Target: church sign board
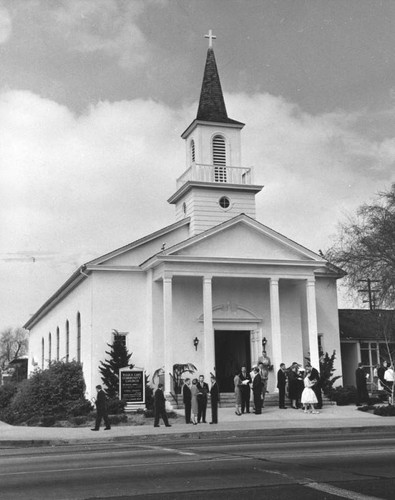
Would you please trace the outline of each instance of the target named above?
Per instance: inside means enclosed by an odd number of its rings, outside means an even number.
[[[131,368],[126,367],[119,370],[119,391],[120,399],[125,400],[127,403],[125,410],[128,411],[145,408],[145,370],[141,368]]]

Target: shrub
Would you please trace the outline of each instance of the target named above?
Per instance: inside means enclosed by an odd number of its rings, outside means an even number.
[[[355,404],[357,400],[357,392],[355,386],[339,386],[341,387],[332,388],[329,394],[330,400],[336,402],[338,406],[343,406],[351,404]]]
[[[89,419],[88,416],[84,415],[86,416],[80,416],[70,417],[69,420],[71,424],[78,426],[83,425],[87,423]]]
[[[69,414],[77,413],[83,411],[89,412],[91,408],[90,402],[85,399],[85,383],[83,377],[81,364],[73,361],[69,363],[59,362],[52,363],[48,369],[35,371],[30,379],[26,380],[19,384],[18,389],[9,406],[8,423],[20,423],[29,421],[32,416],[45,416],[43,422],[50,415],[52,419],[59,418],[67,418]]]
[[[391,405],[387,405],[389,406],[382,406],[375,408],[374,412],[373,412],[375,415],[387,417],[385,416],[395,416],[395,407]]]
[[[116,415],[124,413],[124,409],[126,405],[126,401],[124,400],[120,400],[119,398],[115,397],[107,400],[107,410],[109,414]]]
[[[10,417],[9,412],[10,414],[10,405],[12,400],[17,392],[18,386],[16,383],[8,383],[3,386],[0,386],[0,420],[8,421]]]
[[[128,418],[126,414],[125,413],[121,413],[123,414],[109,415],[109,418],[111,425],[117,425],[120,423],[124,423],[128,421]]]
[[[56,419],[53,415],[46,415],[42,417],[41,424],[39,424],[43,427],[51,427],[55,425]]]

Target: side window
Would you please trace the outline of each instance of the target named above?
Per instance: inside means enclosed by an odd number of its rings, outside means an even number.
[[[194,163],[195,161],[195,143],[193,139],[192,139],[190,143],[190,148],[191,162]]]
[[[66,358],[66,362],[69,362],[69,322],[67,319],[66,324]]]
[[[77,314],[77,361],[80,362],[81,362],[81,316],[79,312]]]

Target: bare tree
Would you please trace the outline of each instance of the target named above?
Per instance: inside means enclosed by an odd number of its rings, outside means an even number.
[[[392,348],[394,336],[395,282],[395,183],[389,190],[379,193],[372,203],[364,204],[358,209],[355,217],[351,217],[340,226],[339,236],[336,242],[324,255],[331,263],[343,269],[347,274],[345,281],[351,293],[358,291],[361,287],[361,282],[369,283],[369,300],[372,311],[376,319],[378,340],[384,341],[387,351],[386,356],[393,367],[394,362]],[[391,400],[394,401],[394,388],[392,388]],[[370,283],[374,283],[374,291],[370,287]]]
[[[28,350],[28,334],[27,330],[20,328],[11,328],[11,327],[3,330],[0,334],[0,369],[3,370],[7,367],[10,362],[19,357],[27,354]]]
[[[393,309],[395,302],[395,184],[387,191],[381,192],[371,204],[364,204],[359,208],[355,217],[349,219],[340,226],[340,233],[337,241],[324,255],[329,261],[347,272],[345,279],[348,286],[355,291],[361,287],[361,281],[368,279],[374,280],[376,286],[375,299],[376,304],[381,307]]]

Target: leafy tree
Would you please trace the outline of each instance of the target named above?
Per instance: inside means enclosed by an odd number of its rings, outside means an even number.
[[[27,354],[28,350],[28,334],[27,330],[20,328],[13,328],[9,327],[2,331],[0,335],[0,369],[4,370],[10,362],[19,357]]]
[[[376,301],[381,307],[394,308],[395,290],[395,183],[389,190],[378,194],[375,200],[369,204],[363,204],[357,211],[356,216],[350,218],[340,226],[339,236],[335,244],[325,253],[325,258],[348,273],[345,280],[350,289],[355,291],[361,288],[360,280],[372,279],[379,282],[374,284],[377,289],[375,296]]]
[[[123,338],[116,329],[114,332],[114,339],[112,344],[106,344],[110,347],[110,351],[106,351],[106,353],[109,357],[109,359],[104,361],[100,361],[99,370],[101,374],[101,378],[105,387],[105,392],[109,398],[119,398],[119,369],[127,367],[133,368],[135,365],[128,363],[133,353],[129,354]]]

